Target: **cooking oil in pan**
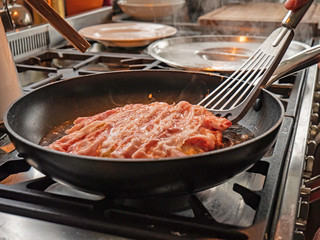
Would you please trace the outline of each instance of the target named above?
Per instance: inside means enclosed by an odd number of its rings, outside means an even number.
[[[67,121],[62,124],[58,126],[55,127],[43,137],[39,143],[39,145],[43,146],[47,146],[66,135],[65,131],[73,126],[73,121]]]
[[[241,125],[237,124],[233,124],[233,125],[224,131],[223,132],[223,139],[225,147],[229,147],[246,141],[250,139],[254,138],[254,136],[252,132],[248,129]]]

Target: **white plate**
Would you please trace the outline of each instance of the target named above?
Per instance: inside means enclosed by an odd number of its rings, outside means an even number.
[[[96,25],[84,28],[79,30],[79,34],[86,38],[98,41],[105,45],[109,46],[124,47],[135,47],[144,46],[156,40],[174,35],[177,31],[177,29],[173,27],[160,24],[131,22],[129,23],[115,23]]]
[[[156,19],[174,15],[176,13],[185,5],[185,0],[169,0],[171,1],[165,0],[156,0],[152,1],[148,0],[119,0],[117,3],[123,12],[126,13],[131,16],[138,19]]]

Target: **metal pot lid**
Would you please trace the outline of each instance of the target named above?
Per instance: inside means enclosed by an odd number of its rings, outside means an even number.
[[[241,66],[248,57],[252,55],[265,39],[264,37],[233,36],[231,35],[202,35],[200,36],[194,36],[170,38],[159,40],[149,45],[148,52],[154,58],[171,66],[184,69],[193,70],[227,72],[233,72]],[[306,44],[296,41],[292,41],[283,59],[283,60],[296,54],[310,47]]]

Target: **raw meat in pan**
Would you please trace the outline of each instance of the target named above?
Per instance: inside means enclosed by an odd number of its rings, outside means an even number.
[[[225,118],[215,116],[211,113],[201,106],[191,104],[185,101],[180,102],[172,105],[162,102],[155,102],[147,105],[141,104],[130,104],[123,107],[118,107],[90,117],[80,117],[75,120],[73,126],[66,131],[66,135],[49,145],[49,148],[60,151],[65,152],[82,155],[113,158],[156,158],[173,157],[190,155],[215,150],[223,147],[222,132],[233,124]]]

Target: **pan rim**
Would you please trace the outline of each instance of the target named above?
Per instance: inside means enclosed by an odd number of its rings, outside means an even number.
[[[279,99],[272,93],[266,89],[262,89],[263,92],[267,94],[272,96],[273,98],[278,104],[281,110],[281,114],[277,122],[270,128],[262,134],[249,140],[233,146],[202,153],[192,155],[177,157],[155,158],[140,158],[136,159],[128,158],[111,158],[88,156],[62,152],[56,150],[50,149],[35,143],[20,136],[17,132],[12,129],[8,121],[8,116],[13,106],[30,94],[36,91],[64,82],[71,81],[75,81],[76,79],[88,77],[88,75],[83,75],[47,84],[32,91],[24,95],[13,102],[7,110],[4,116],[3,120],[5,127],[9,133],[12,136],[28,146],[29,146],[38,150],[48,152],[65,158],[69,158],[76,157],[82,160],[86,160],[103,162],[122,163],[126,162],[129,163],[156,162],[177,161],[181,161],[186,159],[190,159],[200,157],[204,157],[208,155],[212,155],[214,153],[219,154],[240,148],[244,145],[249,145],[258,140],[267,136],[271,132],[275,131],[281,124],[285,115],[284,107]],[[161,72],[165,71],[174,72],[190,72],[198,74],[209,75],[217,75],[209,72],[199,72],[188,70],[189,71],[183,70],[125,70],[123,71],[116,71],[105,73],[99,73],[90,75],[90,76],[95,75],[116,74],[128,72]]]

